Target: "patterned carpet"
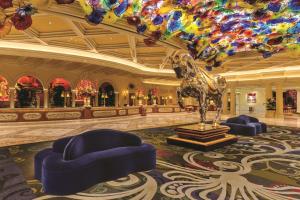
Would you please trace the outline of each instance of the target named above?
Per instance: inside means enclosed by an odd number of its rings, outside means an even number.
[[[28,184],[32,189],[37,199],[66,200],[76,199],[85,200],[103,200],[120,199],[144,200],[153,199],[155,200],[184,199],[241,200],[300,200],[300,129],[294,129],[283,127],[270,127],[269,132],[254,138],[250,137],[240,137],[238,143],[210,152],[201,152],[186,148],[171,146],[166,144],[166,137],[174,134],[173,127],[167,127],[133,131],[133,132],[140,136],[144,141],[155,145],[157,149],[157,169],[149,172],[131,174],[130,176],[114,181],[98,184],[83,192],[73,195],[62,197],[51,196],[44,194],[40,183],[33,179],[33,157],[38,151],[51,145],[51,142],[47,142],[16,146],[8,148],[11,156],[23,172]]]

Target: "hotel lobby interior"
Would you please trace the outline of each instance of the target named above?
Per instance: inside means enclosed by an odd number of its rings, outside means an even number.
[[[173,199],[190,200],[300,200],[300,0],[294,0],[114,0],[0,0],[0,200],[169,200]]]

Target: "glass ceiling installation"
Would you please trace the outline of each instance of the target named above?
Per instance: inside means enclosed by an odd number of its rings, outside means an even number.
[[[234,0],[217,0],[213,1],[205,0],[104,0],[79,0],[80,4],[86,14],[86,18],[89,23],[98,24],[102,22],[111,23],[116,21],[120,18],[126,18],[128,24],[136,26],[137,32],[150,36],[143,41],[150,46],[154,44],[158,40],[166,40],[173,37],[177,37],[183,40],[187,45],[188,50],[194,59],[199,59],[206,62],[206,66],[207,70],[220,66],[226,57],[231,56],[240,51],[248,51],[254,49],[261,53],[265,59],[280,51],[288,49],[295,51],[299,51],[300,15],[300,0]],[[65,1],[57,1],[62,3]]]
[[[211,70],[215,67],[219,67],[226,58],[235,54],[235,52],[257,50],[265,59],[280,51],[292,50],[294,52],[300,52],[300,0],[214,0],[216,1],[208,0],[78,0],[86,16],[87,22],[96,25],[102,22],[108,23],[113,23],[122,18],[127,20],[128,24],[136,27],[136,31],[141,34],[148,36],[144,41],[146,45],[150,46],[155,44],[159,40],[167,40],[173,37],[179,38],[185,43],[192,57],[205,62],[207,70]],[[18,29],[25,29],[31,25],[31,20],[30,16],[36,11],[29,5],[24,5],[17,9],[15,14],[9,18],[5,15],[1,21],[0,32],[1,36],[7,34],[12,24]],[[4,9],[11,6],[10,0],[0,1],[0,6]],[[73,3],[75,0],[55,0],[59,4],[66,4]]]

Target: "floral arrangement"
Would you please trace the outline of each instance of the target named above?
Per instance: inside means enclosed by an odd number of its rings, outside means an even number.
[[[97,92],[96,88],[97,86],[97,81],[93,82],[89,80],[81,80],[78,85],[77,88],[77,96],[84,97],[90,97],[95,96]]]
[[[0,0],[0,7],[3,9],[0,9],[0,38],[2,38],[8,34],[10,33],[12,26],[13,26],[18,30],[25,30],[28,28],[32,25],[32,18],[31,16],[37,12],[37,9],[31,6],[33,5],[29,4],[25,4],[22,0],[19,1],[19,6],[15,11],[15,13],[11,14],[6,14],[5,9],[7,9],[13,7],[13,1],[11,0]]]
[[[255,50],[262,54],[263,58],[267,58],[280,51],[289,49],[293,52],[300,52],[300,0],[274,0],[270,1],[240,0],[134,0],[78,0],[82,8],[86,15],[86,20],[91,24],[107,23],[111,24],[122,18],[127,20],[128,24],[136,27],[137,33],[143,34],[149,36],[144,41],[146,45],[151,46],[160,40],[165,40],[176,37],[182,40],[187,46],[187,48],[194,59],[199,59],[205,62],[207,70],[212,70],[213,67],[219,67],[227,56],[232,56],[237,52]],[[69,3],[74,1],[57,1],[61,3]]]
[[[266,109],[269,110],[276,110],[276,100],[273,98],[268,98],[266,104]]]
[[[152,99],[156,99],[158,96],[158,89],[156,88],[152,88],[151,90],[150,88],[149,95]]]
[[[145,94],[145,90],[142,88],[140,88],[136,90],[136,95],[138,99],[143,98]]]
[[[1,101],[8,100],[8,94],[9,90],[7,81],[3,79],[1,81],[1,76],[0,78],[0,99]]]

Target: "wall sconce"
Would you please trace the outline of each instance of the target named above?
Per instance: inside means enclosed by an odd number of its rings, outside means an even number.
[[[129,93],[129,91],[127,90],[123,90],[122,93],[122,94],[125,98]]]

